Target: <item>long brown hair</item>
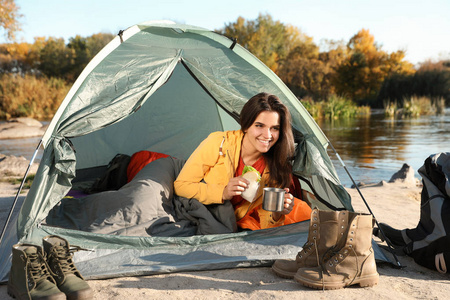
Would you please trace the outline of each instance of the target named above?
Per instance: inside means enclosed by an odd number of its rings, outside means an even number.
[[[252,125],[260,113],[264,111],[273,111],[278,113],[280,120],[280,133],[277,142],[271,147],[267,153],[263,153],[267,165],[269,169],[269,184],[275,184],[284,187],[290,187],[292,167],[290,160],[294,154],[294,142],[291,124],[291,115],[287,108],[280,100],[277,96],[266,93],[259,93],[248,100],[242,109],[240,115],[240,120],[241,130],[244,132]]]

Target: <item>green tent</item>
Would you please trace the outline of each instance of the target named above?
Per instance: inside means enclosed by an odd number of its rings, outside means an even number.
[[[224,234],[198,235],[186,237],[166,237],[101,234],[46,225],[44,221],[49,213],[71,189],[73,183],[85,174],[103,168],[118,153],[131,155],[140,150],[155,151],[186,160],[200,142],[213,131],[238,129],[239,112],[247,99],[262,91],[277,95],[288,107],[292,115],[297,149],[293,172],[300,180],[302,187],[315,195],[311,205],[324,209],[352,209],[350,197],[341,184],[326,151],[328,140],[300,102],[276,75],[260,61],[233,40],[203,28],[167,22],[146,22],[131,27],[119,33],[88,65],[74,84],[55,115],[41,141],[44,151],[35,179],[18,215],[13,218],[1,248],[0,279],[5,282],[10,267],[11,246],[18,241],[40,244],[43,236],[54,234],[64,237],[73,244],[93,251],[76,252],[75,262],[86,278],[102,278],[172,272],[176,271],[268,265],[278,258],[293,258],[306,240],[309,223],[305,222],[271,229]],[[377,252],[378,259],[383,256],[381,252]]]

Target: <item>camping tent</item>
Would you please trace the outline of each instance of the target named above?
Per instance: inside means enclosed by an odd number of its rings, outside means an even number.
[[[186,160],[199,143],[212,131],[237,129],[239,112],[246,100],[262,91],[277,95],[290,110],[297,148],[293,173],[299,177],[303,188],[315,194],[312,205],[319,208],[352,210],[350,197],[342,186],[326,151],[328,140],[300,102],[274,73],[250,53],[231,39],[202,28],[168,22],[146,22],[131,27],[119,33],[88,65],[74,84],[55,115],[41,141],[44,151],[35,179],[17,217],[12,220],[12,225],[1,246],[1,260],[0,279],[6,281],[10,266],[11,246],[16,242],[40,243],[44,236],[54,234],[64,237],[71,243],[93,251],[76,252],[75,261],[82,274],[88,278],[99,278],[160,273],[177,271],[267,265],[277,258],[293,258],[307,238],[308,221],[271,229],[224,234],[198,235],[187,237],[165,237],[101,234],[45,225],[45,220],[49,212],[70,190],[74,182],[103,168],[118,153],[131,155],[140,150],[155,151]]]

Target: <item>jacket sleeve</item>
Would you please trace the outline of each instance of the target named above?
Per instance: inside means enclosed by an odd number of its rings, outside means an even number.
[[[179,174],[174,184],[175,193],[180,196],[187,198],[194,198],[205,204],[212,204],[223,203],[222,195],[227,182],[221,183],[205,183],[203,179],[210,169],[214,167],[218,160],[220,144],[223,139],[223,135],[215,134],[213,133],[201,143],[186,162]]]

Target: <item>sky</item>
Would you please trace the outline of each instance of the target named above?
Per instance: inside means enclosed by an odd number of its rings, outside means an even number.
[[[64,38],[66,42],[77,35],[87,37],[99,32],[116,34],[122,30],[141,22],[155,20],[170,20],[175,22],[203,27],[211,30],[223,28],[227,24],[235,22],[239,16],[247,20],[255,20],[259,14],[270,14],[274,20],[293,25],[312,38],[318,46],[324,39],[348,42],[360,29],[368,29],[381,49],[390,53],[400,50],[406,50],[406,59],[416,65],[427,60],[450,59],[450,0],[290,0],[228,0],[224,1],[204,0],[81,0],[15,0],[21,14],[22,32],[18,34],[19,41],[33,43],[35,37],[47,37]],[[0,43],[6,42],[2,37]]]

